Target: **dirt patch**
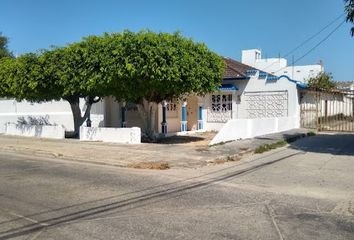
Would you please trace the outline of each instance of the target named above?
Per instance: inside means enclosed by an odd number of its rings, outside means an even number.
[[[216,132],[209,131],[211,132],[202,132],[190,133],[185,135],[179,136],[174,136],[162,138],[157,141],[157,143],[162,144],[174,144],[187,145],[199,147],[208,147],[209,142],[213,139],[216,134]]]
[[[150,169],[161,170],[165,170],[170,168],[169,164],[165,162],[138,162],[140,163],[135,163],[127,165],[127,167],[139,169]]]
[[[234,154],[236,155],[230,155],[226,157],[222,158],[218,158],[213,160],[207,161],[208,164],[223,164],[227,162],[233,162],[241,160],[241,156],[238,154]]]

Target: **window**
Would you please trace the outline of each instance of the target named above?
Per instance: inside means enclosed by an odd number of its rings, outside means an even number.
[[[169,102],[167,104],[167,111],[173,112],[171,111],[177,111],[177,103]]]
[[[175,102],[169,101],[171,102],[168,102],[166,107],[167,109],[167,117],[175,118],[178,117],[178,110],[177,103]]]
[[[228,94],[226,95],[223,94],[219,95],[212,95],[212,111],[215,112],[222,112],[231,111],[232,109],[232,94]]]
[[[208,112],[208,122],[226,122],[230,119],[232,118],[232,94],[213,94],[211,97],[211,107]]]

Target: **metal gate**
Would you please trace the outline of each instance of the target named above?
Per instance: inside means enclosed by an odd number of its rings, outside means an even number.
[[[354,91],[350,90],[319,91],[311,90],[306,90],[300,93],[300,97],[301,105],[300,103],[301,115],[301,127],[306,128],[315,129],[319,131],[331,131],[354,132]]]

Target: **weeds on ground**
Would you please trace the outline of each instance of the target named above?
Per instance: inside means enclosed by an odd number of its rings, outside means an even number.
[[[311,131],[310,130],[307,134],[307,136],[315,136],[317,134],[315,132]]]
[[[139,169],[150,169],[161,170],[165,170],[170,168],[169,164],[164,162],[139,162],[141,163],[137,163],[129,164],[127,167]]]
[[[265,144],[260,146],[256,148],[254,152],[257,154],[263,153],[277,148],[285,146],[287,143],[286,141],[282,140],[283,141],[279,141],[271,144]]]
[[[221,142],[211,145],[208,146],[210,147],[219,146],[232,142],[236,141],[234,140],[228,140],[230,141],[225,141]]]

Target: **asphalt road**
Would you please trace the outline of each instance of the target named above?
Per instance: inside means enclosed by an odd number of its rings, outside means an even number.
[[[86,239],[277,239],[354,239],[354,135],[324,135],[302,139],[287,147],[260,155],[255,155],[239,163],[231,163],[197,169],[157,171],[128,169],[34,157],[4,153],[0,153],[0,239]],[[97,157],[104,157],[104,153],[98,153]]]

